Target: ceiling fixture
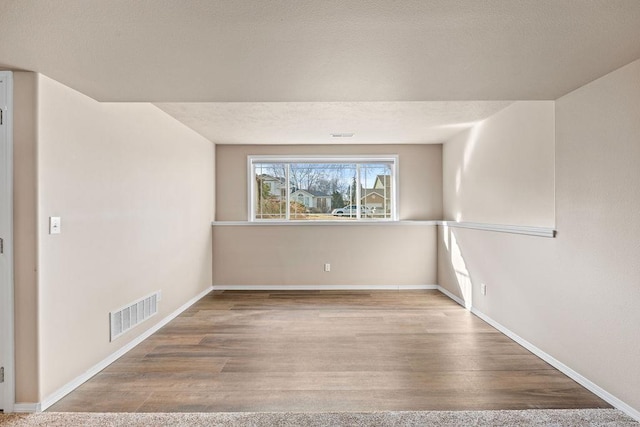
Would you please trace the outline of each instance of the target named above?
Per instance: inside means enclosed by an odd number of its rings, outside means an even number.
[[[331,133],[331,136],[335,138],[339,138],[352,137],[354,136],[354,133]]]

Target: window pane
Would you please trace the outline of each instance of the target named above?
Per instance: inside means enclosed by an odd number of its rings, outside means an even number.
[[[286,219],[286,200],[287,196],[286,171],[286,165],[282,164],[254,164],[256,182],[254,198],[254,214],[256,219]]]
[[[320,220],[349,219],[349,217],[336,217],[331,214],[332,210],[343,207],[351,201],[350,196],[351,181],[356,175],[356,165],[344,163],[291,163],[290,167],[291,203],[291,211],[290,220]]]
[[[361,194],[361,202],[364,207],[363,211],[368,217],[375,218],[383,218],[388,219],[392,218],[392,170],[390,165],[378,164],[363,164],[360,168],[360,174],[362,187]]]

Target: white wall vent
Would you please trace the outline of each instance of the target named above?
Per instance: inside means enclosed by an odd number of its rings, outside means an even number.
[[[148,296],[134,302],[118,310],[110,312],[110,341],[112,341],[127,331],[143,321],[154,315],[158,312],[158,303],[160,299],[160,290]]]

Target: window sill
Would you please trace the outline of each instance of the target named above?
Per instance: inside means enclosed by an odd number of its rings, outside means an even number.
[[[544,227],[522,226],[493,224],[469,222],[445,221],[437,221],[439,226],[440,225],[444,227],[459,228],[464,228],[485,231],[496,232],[525,235],[541,237],[552,238],[556,238],[556,230],[552,228]]]
[[[211,226],[248,226],[252,227],[273,226],[439,226],[455,228],[465,228],[484,231],[508,233],[550,238],[556,238],[556,230],[552,228],[524,226],[504,225],[466,222],[447,221],[437,220],[402,220],[398,221],[386,220],[322,221],[277,221],[213,221]]]
[[[213,221],[211,226],[400,226],[423,225],[438,225],[440,221],[432,220],[403,220],[399,221],[385,220],[378,220],[330,221],[324,221],[320,220],[314,221],[302,221]]]

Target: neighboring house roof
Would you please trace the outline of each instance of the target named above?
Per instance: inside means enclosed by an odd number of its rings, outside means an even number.
[[[331,197],[331,196],[325,193],[319,191],[311,190],[304,190],[311,194],[315,197]]]
[[[276,177],[266,174],[260,174],[262,175],[257,175],[257,178],[264,181],[273,181],[277,182],[284,183],[285,179],[284,178]]]
[[[391,185],[391,176],[389,175],[377,175],[376,179],[374,183],[374,188],[381,188],[385,187],[389,188]]]
[[[361,197],[363,198],[368,197],[374,194],[379,196],[382,198],[384,198],[383,192],[382,192],[378,189],[374,189],[376,188],[372,189],[362,189]]]
[[[294,191],[291,193],[302,192],[306,193],[309,195],[313,197],[331,197],[331,196],[321,192],[313,190],[309,190],[299,189]]]

